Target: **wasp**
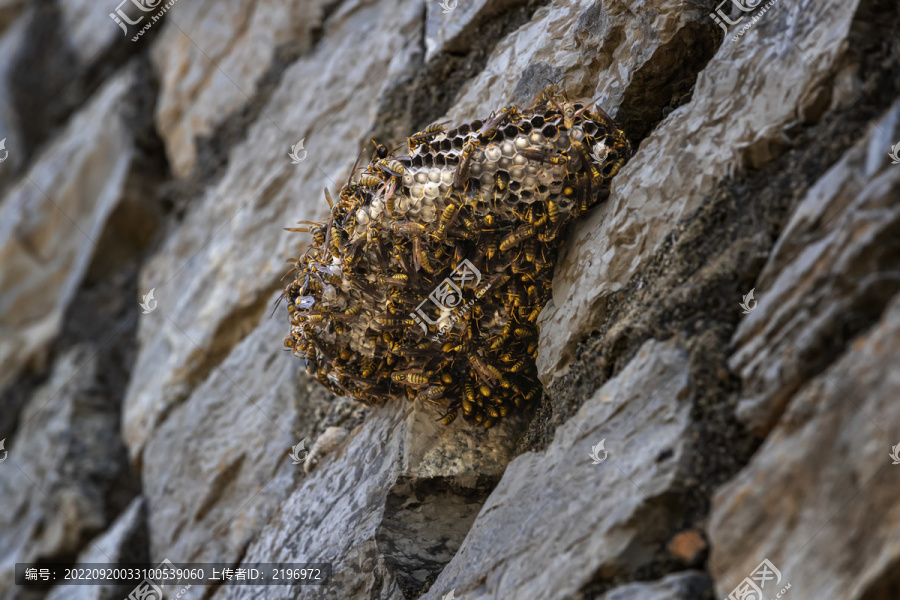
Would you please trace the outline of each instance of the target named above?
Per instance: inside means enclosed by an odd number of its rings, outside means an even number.
[[[497,114],[490,117],[484,122],[478,132],[478,136],[480,137],[492,132],[497,128],[502,121],[508,117],[513,124],[521,118],[517,107],[513,106],[509,106],[500,109]]]
[[[511,320],[506,323],[506,324],[501,332],[490,346],[491,350],[496,350],[504,346],[511,334],[515,323]]]
[[[474,140],[469,140],[464,145],[460,154],[460,161],[454,174],[453,183],[453,188],[457,190],[463,189],[465,183],[468,179],[471,160],[478,145],[478,142]]]
[[[396,371],[391,374],[391,380],[398,383],[407,381],[407,376],[410,374],[408,370],[404,371]]]
[[[376,166],[389,174],[396,177],[401,177],[405,174],[406,170],[403,164],[396,160],[391,160],[384,158],[382,158],[375,162],[375,166]]]
[[[474,353],[468,354],[469,361],[478,373],[488,382],[495,382],[502,378],[502,374],[499,370],[483,360],[478,354]]]
[[[550,103],[552,99],[558,95],[560,86],[562,83],[569,75],[563,75],[556,83],[547,78],[543,78],[549,85],[542,90],[535,99],[533,103],[533,108],[539,105],[546,105]]]
[[[444,122],[429,125],[426,129],[407,138],[407,144],[410,150],[414,150],[420,140],[428,139],[436,136],[444,132],[444,125],[451,122],[449,120]]]
[[[415,325],[415,320],[408,318],[396,317],[389,315],[378,315],[373,318],[380,326],[387,328],[401,328]]]
[[[455,420],[457,416],[457,410],[451,410],[442,418],[441,423],[443,426],[447,426],[451,424]]]
[[[597,113],[593,113],[590,111],[586,112],[593,120],[602,122],[605,127],[607,132],[614,132],[618,131],[614,121],[607,112],[598,106],[596,109]]]
[[[373,359],[367,359],[364,362],[360,371],[360,376],[364,378],[370,377],[375,372],[376,364]]]
[[[497,253],[499,246],[499,242],[496,237],[492,237],[488,242],[486,248],[485,253],[488,259],[493,259]]]
[[[420,386],[427,385],[430,383],[427,374],[413,372],[406,375],[406,380],[409,385]]]
[[[506,236],[500,243],[499,247],[500,251],[504,252],[535,235],[535,230],[533,226],[529,225],[525,225],[518,228],[514,231]]]
[[[569,101],[565,94],[563,94],[563,105],[561,106],[552,99],[549,100],[559,112],[562,113],[564,127],[569,130],[573,129],[575,119],[579,117],[598,100],[593,101],[589,104],[576,111],[574,104]]]
[[[375,145],[376,151],[376,156],[380,159],[384,159],[388,156],[389,152],[388,148],[386,146],[379,144],[376,140],[372,139],[372,143]]]
[[[590,156],[588,150],[583,142],[582,142],[571,137],[571,143],[577,154],[579,155],[583,168],[587,169],[590,174],[591,179],[594,184],[599,186],[602,181],[602,176],[597,166]]]
[[[560,215],[559,208],[558,204],[552,200],[547,200],[547,215],[552,223],[556,223],[559,219]]]
[[[406,221],[404,222],[395,222],[390,225],[393,232],[402,235],[411,237],[414,236],[421,236],[425,230],[425,226],[421,224],[413,222]]]
[[[383,183],[382,178],[374,174],[365,173],[359,177],[359,185],[369,187],[378,187]]]
[[[585,175],[580,178],[579,184],[576,186],[577,194],[577,198],[574,213],[578,216],[582,216],[593,205],[591,190],[592,179]]]
[[[419,238],[414,238],[414,251],[415,255],[418,260],[418,265],[428,273],[432,275],[435,271],[430,259],[424,247],[421,243]]]
[[[513,332],[514,337],[519,339],[523,339],[528,337],[532,334],[528,329],[522,328],[515,328]]]
[[[564,156],[556,153],[547,152],[536,148],[529,148],[518,150],[519,154],[528,159],[559,165],[565,165],[568,163],[568,159]]]
[[[432,385],[419,394],[419,398],[420,398],[426,401],[433,401],[438,399],[442,397],[446,390],[445,386],[441,385]]]
[[[439,223],[438,228],[435,234],[438,239],[443,239],[446,231],[452,224],[458,214],[459,208],[456,204],[448,203],[442,211]]]
[[[459,214],[459,218],[463,223],[465,229],[470,231],[477,230],[478,225],[476,221],[463,211],[461,210]]]
[[[408,282],[408,275],[398,273],[391,276],[386,276],[382,275],[378,276],[377,280],[380,284],[387,285],[391,285],[406,286]]]
[[[532,238],[525,241],[523,246],[523,250],[527,261],[532,263],[535,262],[536,254],[536,241]]]
[[[308,224],[310,227],[296,228],[284,228],[285,231],[294,232],[309,232],[313,237],[313,243],[317,245],[323,245],[325,241],[326,231],[326,225],[319,222],[304,221],[303,220],[296,222],[299,224]]]
[[[503,192],[507,189],[509,181],[509,175],[502,171],[498,171],[495,177],[495,186],[499,191]]]

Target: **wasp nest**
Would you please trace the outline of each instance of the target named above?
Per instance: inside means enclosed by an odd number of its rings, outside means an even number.
[[[541,395],[534,362],[538,344],[537,317],[551,295],[551,280],[560,233],[566,224],[609,195],[609,183],[631,151],[623,134],[603,111],[573,102],[548,87],[527,111],[514,106],[448,131],[435,124],[407,139],[407,156],[391,156],[386,147],[376,144],[376,155],[355,182],[353,172],[336,203],[325,193],[332,211],[329,219],[290,230],[311,232],[314,244],[298,259],[292,259],[294,279],[286,289],[291,330],[284,346],[306,362],[307,372],[337,395],[351,395],[367,405],[380,405],[390,398],[420,399],[440,408],[445,426],[460,415],[487,428],[511,411],[534,402]]]

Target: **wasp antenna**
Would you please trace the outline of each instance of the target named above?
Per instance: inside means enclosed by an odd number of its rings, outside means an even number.
[[[276,301],[274,305],[272,313],[270,314],[270,318],[272,317],[283,299],[286,297],[286,293],[284,292],[283,291]]]
[[[328,201],[329,207],[333,209],[334,206],[333,201],[330,194],[328,189],[327,186],[324,189],[324,193],[327,203]]]
[[[585,106],[581,109],[575,113],[575,116],[579,116],[596,103],[600,100],[600,97],[598,97]],[[608,118],[608,115],[605,116]],[[601,110],[603,109],[599,109],[597,110]]]
[[[348,187],[351,184],[352,178],[356,170],[357,170],[358,164],[362,156],[365,151],[365,145],[363,147],[358,155],[353,167],[348,178],[347,183]]]

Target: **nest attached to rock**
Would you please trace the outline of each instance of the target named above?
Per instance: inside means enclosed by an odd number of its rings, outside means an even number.
[[[439,406],[446,426],[461,413],[465,420],[489,428],[508,413],[534,403],[541,395],[534,361],[538,345],[538,315],[551,296],[551,281],[559,240],[566,224],[609,196],[609,182],[631,153],[623,133],[604,111],[570,101],[552,86],[540,94],[530,109],[508,106],[487,117],[447,131],[439,124],[407,138],[408,154],[393,157],[386,147],[376,144],[376,154],[360,176],[344,185],[336,203],[325,193],[332,212],[328,219],[289,230],[311,232],[314,243],[300,258],[291,259],[293,280],[285,289],[291,329],[284,346],[306,362],[306,371],[337,395],[349,395],[368,405],[380,405],[390,398],[418,399]]]

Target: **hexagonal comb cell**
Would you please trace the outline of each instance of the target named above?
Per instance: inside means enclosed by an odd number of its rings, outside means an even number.
[[[592,112],[590,105],[574,104],[548,87],[527,111],[515,106],[504,107],[485,118],[447,130],[439,123],[408,137],[406,156],[376,157],[342,188],[327,220],[290,230],[310,232],[313,244],[293,264],[293,279],[285,290],[291,329],[284,346],[305,361],[307,372],[336,394],[350,395],[369,405],[381,405],[392,397],[420,401],[439,410],[445,425],[461,415],[465,421],[488,428],[510,413],[533,404],[542,393],[534,362],[537,350],[537,316],[550,297],[550,285],[561,232],[567,222],[582,215],[608,194],[610,180],[631,153],[624,135],[603,111]],[[590,155],[595,146],[607,149],[604,157]]]

